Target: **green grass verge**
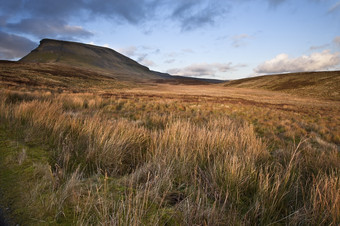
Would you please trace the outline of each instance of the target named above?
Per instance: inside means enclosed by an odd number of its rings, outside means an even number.
[[[68,224],[72,223],[72,215],[67,215],[67,211],[63,212],[62,216],[56,215],[57,210],[51,207],[50,198],[53,193],[53,177],[50,169],[48,152],[37,146],[28,146],[23,142],[19,142],[17,137],[7,128],[3,124],[0,128],[0,191],[1,195],[0,200],[0,206],[4,211],[5,217],[10,224],[29,225],[41,225]]]

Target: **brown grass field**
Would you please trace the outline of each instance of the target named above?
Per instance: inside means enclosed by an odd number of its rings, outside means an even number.
[[[78,71],[78,77],[71,68],[58,68],[68,73],[55,75],[56,68],[51,65],[39,72],[37,65],[24,66],[20,65],[2,67],[0,98],[0,185],[1,204],[10,222],[28,225],[60,224],[65,225],[215,225],[338,225],[340,220],[340,104],[338,96],[331,98],[315,95],[306,95],[267,90],[218,85],[179,85],[156,83],[133,84],[119,81],[87,71]]]

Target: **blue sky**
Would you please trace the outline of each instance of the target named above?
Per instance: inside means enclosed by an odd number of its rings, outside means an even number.
[[[153,70],[165,72],[172,74],[207,78],[234,79],[265,74],[305,71],[340,70],[340,0],[224,0],[77,0],[10,0],[0,0],[0,59],[18,59],[37,46],[42,38],[50,38],[82,42],[109,47],[128,56]]]

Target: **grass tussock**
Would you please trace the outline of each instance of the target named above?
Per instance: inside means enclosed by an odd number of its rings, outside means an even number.
[[[287,128],[298,124],[299,115],[291,118],[297,122],[282,124],[278,132],[268,132],[282,122],[269,117],[281,116],[281,112],[255,108],[249,112],[218,103],[187,101],[169,98],[125,96],[121,93],[107,97],[90,94],[42,94],[11,92],[1,92],[0,117],[2,130],[10,131],[29,148],[18,152],[15,159],[7,164],[22,166],[28,163],[34,164],[34,170],[29,173],[34,178],[28,194],[19,194],[42,211],[31,215],[37,222],[48,219],[48,223],[70,223],[85,225],[101,224],[106,225],[278,225],[290,224],[337,225],[340,221],[340,186],[339,175],[340,156],[336,138],[322,139],[318,129],[304,118],[311,130],[304,133]],[[30,157],[34,152],[29,147],[41,147],[47,157],[44,161]],[[259,110],[269,115],[264,119],[257,114]],[[304,125],[300,124],[299,128],[304,131]],[[17,213],[18,218],[27,216]],[[255,114],[259,120],[254,123]]]

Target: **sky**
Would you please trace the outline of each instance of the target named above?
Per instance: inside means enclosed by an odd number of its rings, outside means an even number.
[[[109,47],[154,70],[177,75],[228,80],[268,74],[309,71],[340,70],[340,0],[334,0],[95,0],[0,0],[0,60],[18,60],[38,46],[41,39],[48,38],[73,41]]]

